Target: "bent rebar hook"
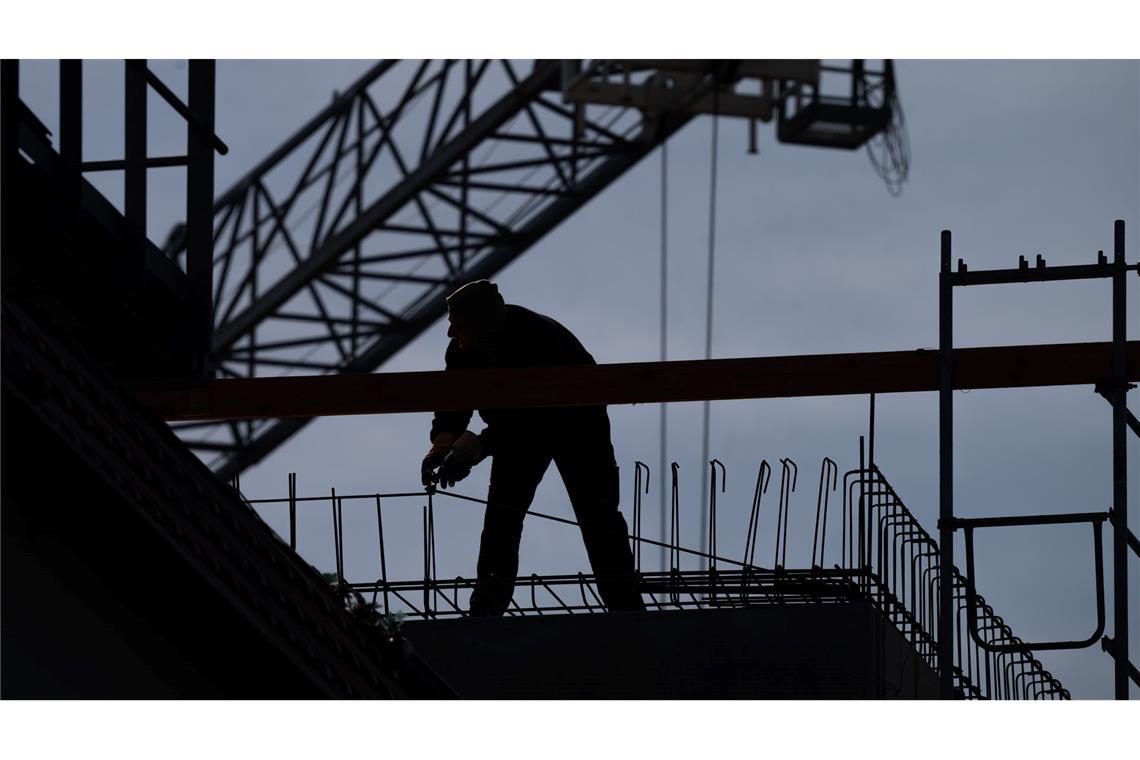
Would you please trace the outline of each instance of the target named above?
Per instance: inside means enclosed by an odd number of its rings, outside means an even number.
[[[771,466],[763,459],[759,468],[750,515],[746,538],[744,561],[746,566],[753,566],[756,546],[756,535],[758,528],[761,500],[768,487],[771,475]]]
[[[648,494],[651,474],[650,468],[645,463],[635,460],[635,474],[632,529],[634,538],[635,558],[635,572],[640,572],[641,564],[641,548],[642,502],[641,498],[642,492],[642,472],[645,472],[644,493]]]
[[[673,604],[680,606],[679,595],[676,589],[679,569],[679,501],[678,478],[679,464],[674,461],[671,465],[671,510],[669,555],[671,586],[670,596]]]
[[[835,462],[828,457],[824,457],[821,463],[820,477],[817,495],[817,505],[813,538],[811,567],[823,566],[826,534],[827,515],[830,492],[837,490],[838,484],[838,468]],[[820,518],[821,506],[823,515],[823,532],[820,534]],[[819,547],[819,564],[816,563],[816,547],[818,541]],[[830,472],[831,478],[831,490],[827,488],[827,477]]]
[[[756,547],[756,533],[758,529],[761,499],[767,489],[771,475],[771,466],[763,459],[759,468],[750,514],[743,559],[741,598],[742,602],[747,598],[748,590],[749,574],[754,566],[754,558]]]
[[[715,571],[716,567],[717,545],[716,533],[717,513],[717,467],[720,466],[721,476],[721,492],[725,492],[726,482],[726,473],[723,463],[714,458],[708,462],[711,472],[709,502],[709,526],[708,567],[710,571]]]
[[[795,491],[798,474],[798,467],[794,461],[789,458],[781,458],[780,502],[778,512],[774,569],[781,569],[786,558],[786,544],[788,516],[788,507],[790,500],[790,494]],[[787,475],[791,471],[791,482],[789,487]]]

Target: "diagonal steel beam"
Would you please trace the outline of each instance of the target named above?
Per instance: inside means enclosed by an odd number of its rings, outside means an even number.
[[[342,93],[328,106],[319,112],[296,132],[292,137],[271,153],[248,172],[229,189],[215,200],[214,207],[215,213],[236,201],[246,192],[251,184],[260,180],[264,174],[308,139],[333,116],[342,110],[370,85],[399,62],[395,59],[381,61],[370,69],[346,91]]]
[[[532,74],[489,108],[466,129],[432,155],[398,184],[382,196],[342,230],[327,239],[301,263],[229,322],[217,327],[214,334],[214,351],[223,353],[336,260],[426,188],[445,174],[449,168],[522,109],[540,93],[556,85],[560,68],[556,61],[538,62]]]
[[[493,276],[690,119],[692,108],[643,111],[629,107],[579,105],[571,109],[550,101],[560,82],[560,61],[537,61],[527,73],[503,61],[504,78],[492,61],[464,62],[459,80],[448,74],[461,68],[439,61],[408,62],[406,66],[389,61],[378,65],[219,199],[216,214],[227,217],[257,186],[268,199],[265,176],[277,183],[306,167],[269,219],[269,236],[262,240],[256,227],[242,233],[239,212],[230,245],[215,252],[215,263],[227,275],[232,265],[252,268],[245,276],[257,290],[225,290],[214,335],[213,359],[220,375],[238,377],[312,372],[367,372],[376,368],[445,313],[446,292],[470,278]],[[217,458],[212,465],[226,478],[258,460],[305,424],[260,420],[233,427],[218,425],[204,436],[232,435],[241,454]],[[702,64],[706,76],[693,78],[682,98],[696,102],[725,81]],[[328,326],[328,340],[290,335],[298,319]],[[396,97],[382,118],[373,100],[377,90]],[[369,261],[407,262],[390,270],[360,268]],[[314,298],[317,315],[304,298],[307,290]],[[371,128],[364,123],[366,110],[376,121]],[[362,314],[381,327],[363,325]],[[347,187],[336,169],[347,170]],[[365,255],[361,243],[376,247]],[[319,211],[314,228],[310,214]]]
[[[625,150],[611,155],[580,179],[574,192],[563,195],[534,217],[508,240],[502,243],[463,272],[465,279],[491,278],[642,159],[656,147],[690,121],[690,115],[663,118],[655,131],[655,140],[632,141]],[[421,334],[433,323],[446,313],[447,288],[435,288],[404,314],[404,320],[397,329],[388,331],[359,357],[339,369],[343,373],[370,372]],[[228,479],[255,464],[307,425],[309,419],[283,419],[273,423],[215,469],[219,476]]]

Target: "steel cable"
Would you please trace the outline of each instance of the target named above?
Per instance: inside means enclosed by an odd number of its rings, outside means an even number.
[[[713,81],[713,111],[712,118],[710,188],[706,301],[705,360],[711,359],[712,352],[714,273],[717,173],[719,118],[719,82]],[[707,472],[703,465],[709,457],[710,413],[710,402],[706,399],[703,403],[701,479],[700,499],[708,491]],[[699,548],[703,551],[708,544],[710,537],[706,535],[706,525],[708,514],[708,505],[702,501]]]

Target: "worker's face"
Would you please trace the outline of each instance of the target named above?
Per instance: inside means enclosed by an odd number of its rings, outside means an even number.
[[[469,326],[452,319],[449,312],[449,323],[448,336],[457,340],[461,349],[467,351],[480,349],[486,341],[485,335]]]

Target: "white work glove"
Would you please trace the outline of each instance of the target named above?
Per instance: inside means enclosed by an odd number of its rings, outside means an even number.
[[[452,445],[450,450],[444,458],[438,472],[438,482],[440,487],[445,489],[464,479],[470,472],[471,468],[480,462],[483,458],[482,444],[478,436],[470,431],[465,431]]]
[[[422,483],[426,489],[435,483],[435,469],[441,465],[457,438],[453,433],[440,433],[433,441],[432,446],[422,460],[421,473]]]

